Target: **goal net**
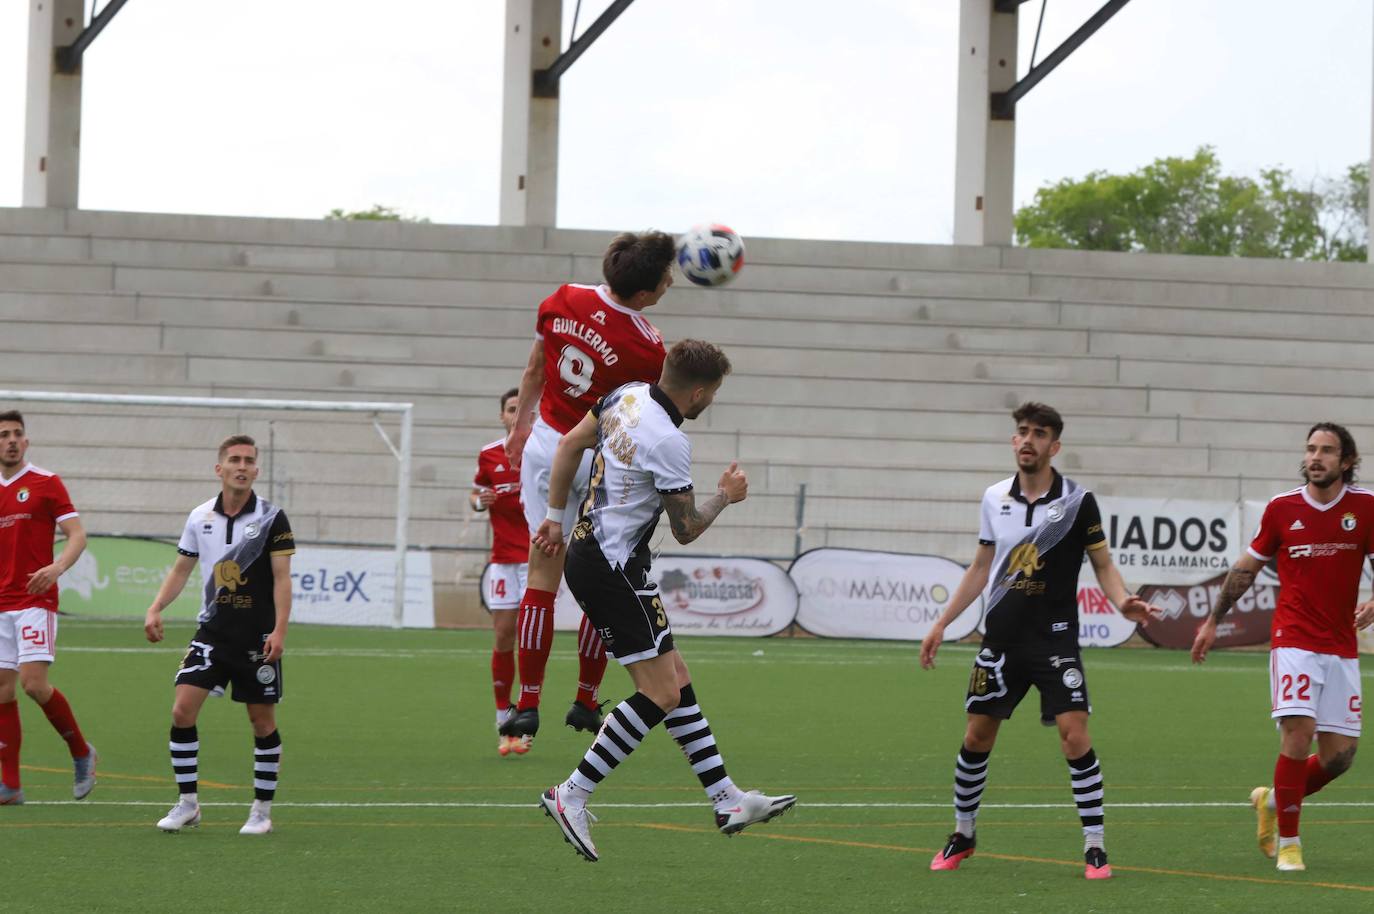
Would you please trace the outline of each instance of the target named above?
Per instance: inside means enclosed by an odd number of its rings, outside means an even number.
[[[141,617],[175,556],[175,546],[191,509],[219,494],[221,484],[214,474],[219,442],[232,434],[252,435],[260,449],[256,495],[281,506],[290,520],[298,544],[293,566],[293,621],[375,625],[432,625],[432,598],[426,556],[407,555],[411,479],[412,405],[405,403],[108,395],[70,392],[0,391],[0,409],[18,408],[25,416],[29,461],[62,476],[91,540],[86,556],[61,579],[63,610],[79,614]],[[199,569],[167,615],[172,618],[193,618],[199,606]]]

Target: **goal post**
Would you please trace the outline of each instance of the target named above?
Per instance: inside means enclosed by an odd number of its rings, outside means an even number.
[[[185,479],[187,466],[200,466],[204,452],[235,431],[266,429],[266,441],[259,437],[269,489],[297,489],[318,493],[335,483],[342,493],[331,505],[345,511],[368,500],[372,486],[366,481],[390,462],[395,469],[394,527],[387,533],[384,516],[368,516],[361,506],[353,525],[323,519],[328,510],[316,507],[319,528],[331,531],[320,544],[338,546],[386,546],[386,539],[394,539],[394,593],[390,624],[398,629],[404,622],[413,444],[413,404],[408,402],[307,400],[108,394],[56,391],[0,390],[0,404],[44,403],[59,414],[42,416],[43,428],[34,435],[35,422],[26,416],[36,452],[53,455],[52,470],[97,495],[102,526],[111,526],[108,518],[121,517],[118,528],[87,531],[178,537],[182,525],[170,519],[178,512],[182,520],[194,501],[177,503],[174,510],[125,522],[119,506],[142,496],[135,492],[121,499],[137,469],[128,463],[130,454],[153,452],[148,483],[157,492],[177,489],[171,484],[159,486],[180,470],[187,491],[204,492],[204,478]],[[288,473],[275,469],[279,458],[275,437],[290,438],[284,448],[297,466]],[[322,429],[310,424],[310,417],[333,413],[340,424]],[[366,453],[362,442],[379,440],[383,446]],[[159,472],[157,456],[167,458],[168,466]],[[295,528],[301,523],[286,503]],[[294,423],[302,429],[298,434],[288,434]],[[390,431],[381,423],[384,416],[393,427]],[[81,483],[83,467],[89,478]]]

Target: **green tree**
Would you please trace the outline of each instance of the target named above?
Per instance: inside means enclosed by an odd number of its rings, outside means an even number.
[[[333,208],[324,218],[333,221],[391,221],[421,223],[429,223],[429,219],[421,217],[408,216],[395,209],[379,204],[374,204],[369,210],[347,212],[340,208]]]
[[[1279,168],[1262,169],[1258,179],[1225,174],[1213,148],[1203,146],[1190,158],[1164,157],[1127,175],[1096,171],[1079,180],[1065,179],[1037,190],[1034,201],[1015,213],[1017,242],[1026,246],[1115,251],[1326,260],[1366,260],[1369,174],[1367,164],[1353,165],[1341,179],[1316,179],[1305,186],[1296,182],[1290,170]]]

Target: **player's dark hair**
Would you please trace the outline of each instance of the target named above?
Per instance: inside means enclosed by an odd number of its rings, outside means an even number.
[[[609,245],[603,259],[603,276],[614,294],[623,301],[642,291],[655,291],[676,257],[676,244],[672,236],[654,229],[640,233],[623,233],[616,236]]]
[[[507,402],[510,398],[514,397],[518,398],[519,392],[519,388],[511,388],[501,395],[500,402],[501,410],[504,411]]]
[[[0,422],[15,422],[26,428],[25,421],[21,413],[17,410],[8,410],[0,413]]]
[[[1023,422],[1051,429],[1053,439],[1057,440],[1061,437],[1064,426],[1063,420],[1059,412],[1052,407],[1042,403],[1033,401],[1027,401],[1020,406],[1012,413],[1012,417],[1018,425]]]
[[[1345,484],[1352,484],[1356,479],[1356,471],[1360,464],[1360,458],[1356,444],[1350,432],[1343,426],[1337,423],[1324,421],[1313,424],[1307,436],[1308,441],[1314,433],[1321,431],[1327,432],[1337,436],[1341,449],[1340,460],[1351,460],[1351,466],[1342,473],[1342,479]],[[1301,466],[1302,477],[1306,479],[1305,460]]]
[[[730,361],[719,347],[706,341],[686,339],[675,344],[668,352],[664,363],[663,378],[664,383],[675,388],[688,388],[700,385],[710,385],[719,381],[731,372],[732,368]]]
[[[232,447],[240,445],[245,445],[254,447],[256,456],[257,446],[255,441],[251,436],[244,434],[236,434],[228,437],[221,442],[218,451],[218,459],[222,461],[226,453]]]

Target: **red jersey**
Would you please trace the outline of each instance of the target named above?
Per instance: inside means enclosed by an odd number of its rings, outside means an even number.
[[[31,608],[42,608],[55,612],[58,607],[59,588],[56,584],[42,594],[28,594],[29,575],[53,563],[55,530],[59,522],[78,516],[62,481],[56,474],[29,464],[10,480],[0,479],[0,612],[16,611]]]
[[[477,470],[474,479],[474,486],[495,490],[498,497],[488,508],[493,534],[493,543],[490,562],[497,564],[522,564],[528,561],[530,538],[520,499],[521,484],[519,470],[510,468],[504,449],[504,439],[499,439],[483,448],[479,454]]]
[[[1357,657],[1357,638],[1353,620],[1364,562],[1374,551],[1374,493],[1359,487],[1346,487],[1333,502],[1323,505],[1313,502],[1304,487],[1274,497],[1267,505],[1258,531],[1248,550],[1254,558],[1267,562],[1277,556],[1280,591],[1272,625],[1272,647],[1290,647],[1348,658]]]
[[[572,430],[600,398],[621,385],[635,381],[658,382],[666,355],[661,335],[640,313],[613,302],[608,287],[571,284],[562,286],[541,304],[537,315],[536,338],[543,341],[545,360],[545,385],[539,412],[546,423],[562,435]]]

